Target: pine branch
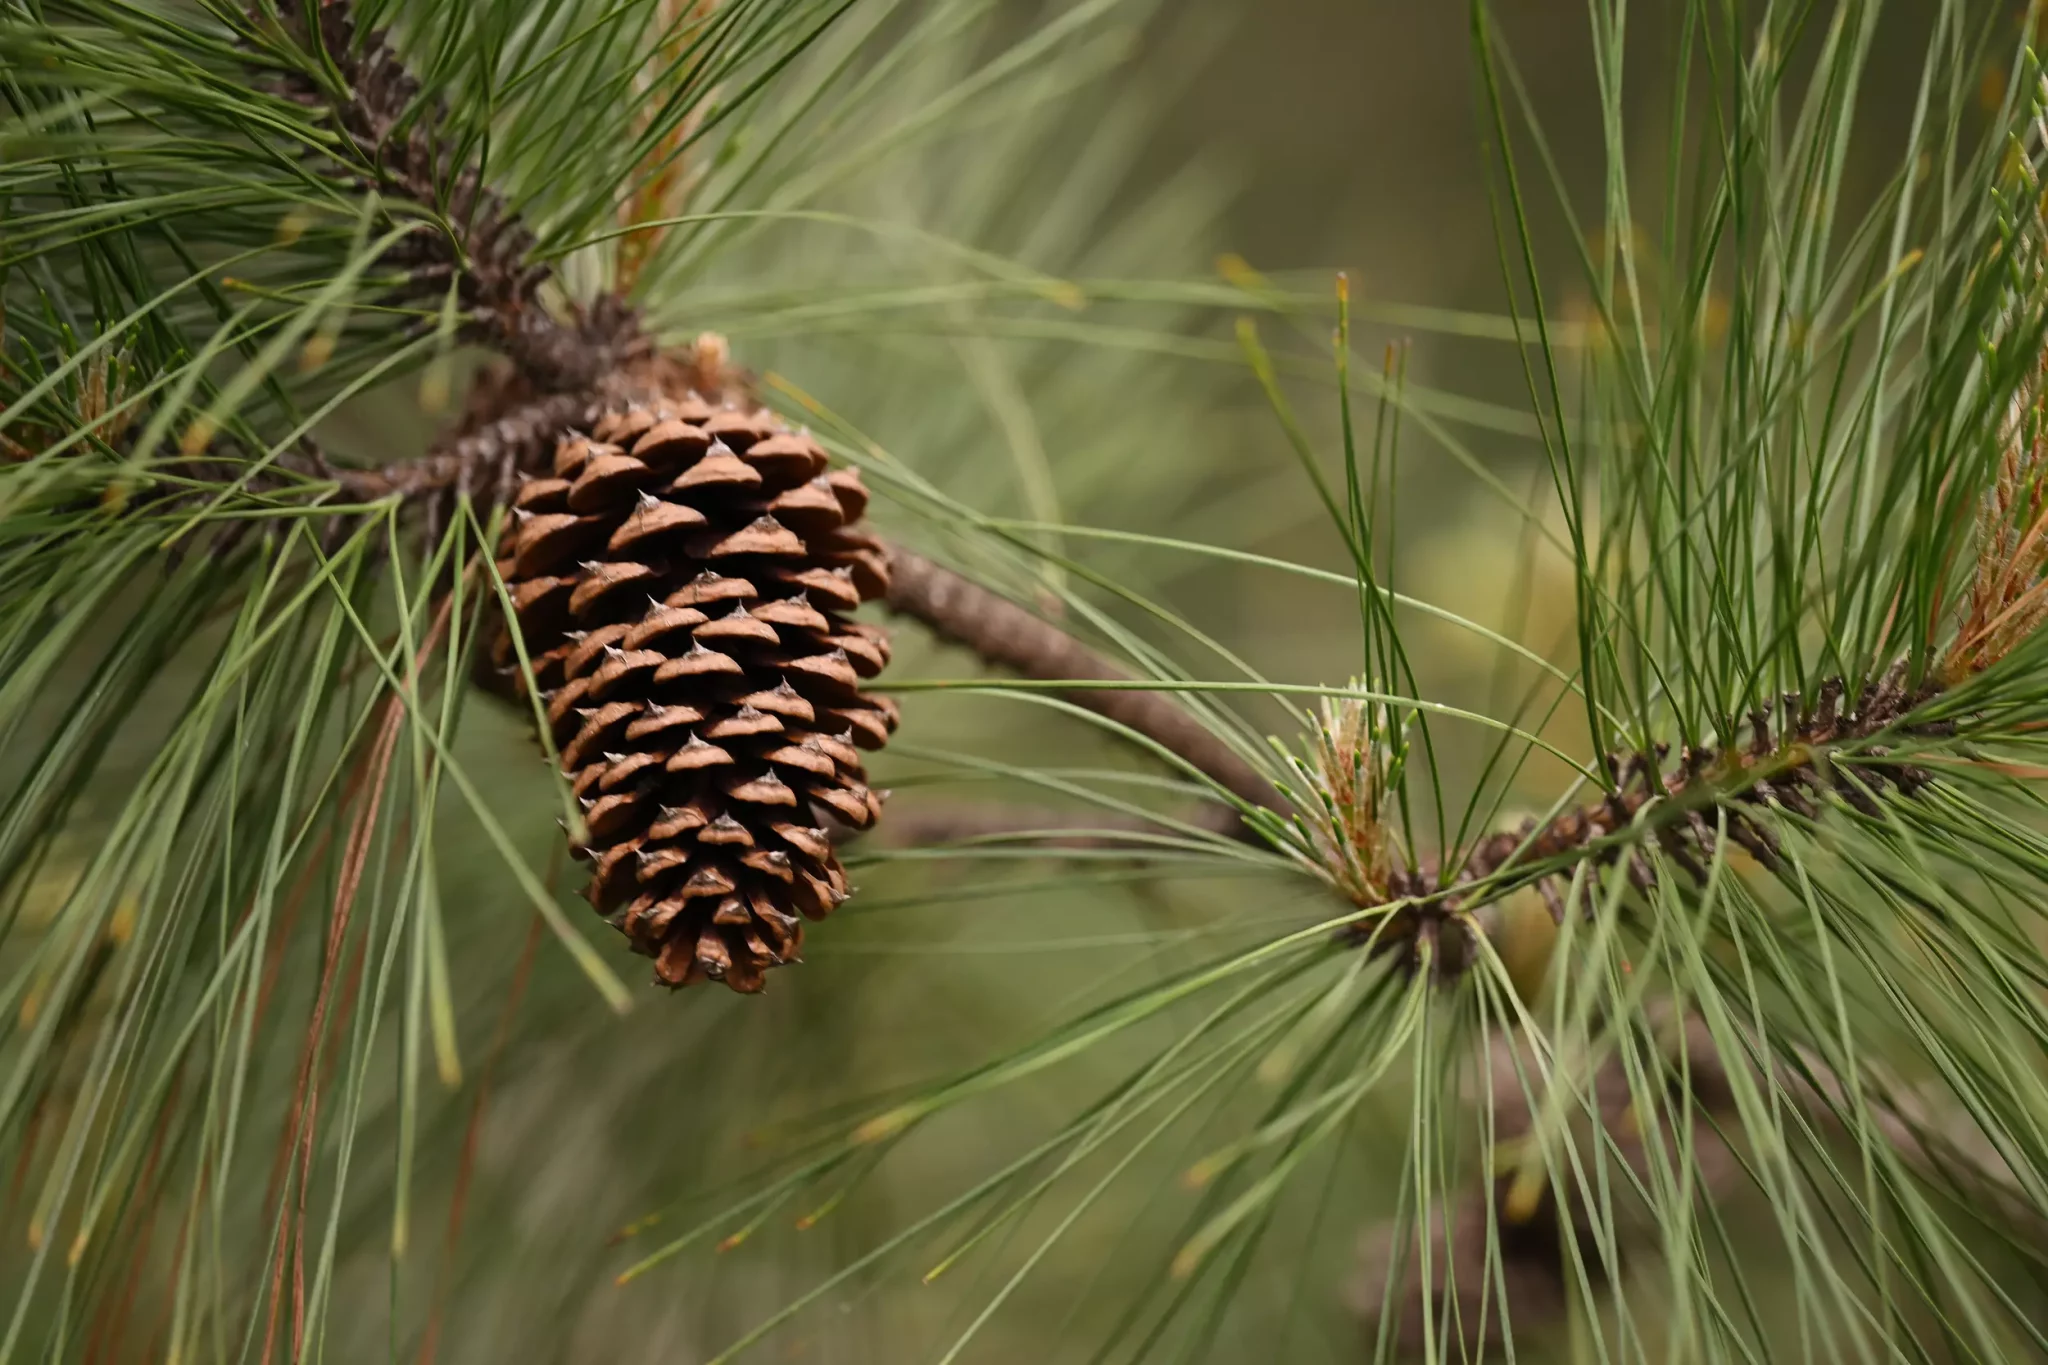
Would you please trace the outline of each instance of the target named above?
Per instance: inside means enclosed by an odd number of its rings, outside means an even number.
[[[307,23],[304,7],[286,0],[273,16],[252,15],[260,27],[269,19],[301,52],[331,63],[340,85],[331,89],[302,70],[285,71],[275,82],[279,93],[303,106],[327,112],[348,142],[354,161],[337,163],[356,188],[401,198],[431,213],[440,231],[411,234],[394,248],[392,263],[408,271],[401,297],[437,300],[452,280],[467,317],[466,336],[510,358],[528,383],[539,392],[586,391],[647,347],[636,312],[614,295],[602,295],[587,308],[570,302],[571,319],[557,319],[540,301],[540,288],[553,277],[550,265],[529,260],[535,236],[472,164],[456,166],[446,111],[438,106],[418,110],[421,86],[393,50],[383,29],[359,38],[348,0],[321,0],[317,33]]]
[[[476,413],[424,456],[368,470],[324,470],[352,500],[374,501],[395,493],[424,513],[426,539],[434,541],[458,499],[476,499],[490,506],[508,500],[518,479],[538,468],[557,443],[564,428],[587,426],[602,411],[599,397],[589,392],[552,393],[516,403],[496,415]]]
[[[1012,602],[903,547],[891,547],[892,584],[886,602],[892,610],[922,622],[942,638],[964,645],[988,662],[1041,681],[1129,681],[1133,678],[1079,641]],[[1285,814],[1288,804],[1269,781],[1193,716],[1160,693],[1133,689],[1077,689],[1058,694],[1064,699],[1142,735],[1194,767],[1244,803]]]
[[[1152,820],[1110,812],[1081,813],[1071,810],[987,804],[948,806],[890,810],[888,822],[878,827],[880,840],[888,846],[910,848],[993,843],[1050,850],[1126,850],[1141,854],[1148,846],[1141,837],[1160,834],[1160,826]],[[1211,805],[1181,816],[1182,822],[1229,834],[1224,821],[1236,824],[1235,814]]]
[[[1876,813],[1873,794],[1888,787],[1909,795],[1928,780],[1926,772],[1910,765],[1858,765],[1854,780],[1845,780],[1832,763],[1837,754],[1882,761],[1890,749],[1869,742],[1889,731],[1904,739],[1945,737],[1955,732],[1953,721],[1900,725],[1911,712],[1941,692],[1932,681],[1909,687],[1904,664],[1898,664],[1860,691],[1861,705],[1845,713],[1841,704],[1851,690],[1840,677],[1822,682],[1809,703],[1794,692],[1781,697],[1776,716],[1760,708],[1747,718],[1743,741],[1683,750],[1673,771],[1662,771],[1667,749],[1652,755],[1609,756],[1605,763],[1612,785],[1600,800],[1480,841],[1442,890],[1477,885],[1516,869],[1565,858],[1627,832],[1654,799],[1669,813],[1651,812],[1651,834],[1677,864],[1702,883],[1719,839],[1708,812],[1725,815],[1727,836],[1769,869],[1781,863],[1775,838],[1750,812],[1783,809],[1812,820],[1821,812],[1817,801],[1830,792],[1867,813]],[[1629,850],[1632,877],[1646,890],[1654,877],[1639,850]],[[1542,883],[1555,915],[1562,912],[1553,885]],[[1616,848],[1602,857],[1625,856]]]

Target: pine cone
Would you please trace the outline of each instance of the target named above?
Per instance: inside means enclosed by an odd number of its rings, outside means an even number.
[[[826,454],[809,435],[788,431],[769,412],[715,407],[694,395],[620,408],[558,442],[552,477],[526,478],[516,494],[499,561],[561,754],[589,823],[590,900],[673,987],[714,978],[741,992],[759,991],[767,968],[797,959],[803,918],[820,919],[845,899],[847,883],[819,814],[866,829],[880,813],[856,748],[880,748],[898,721],[894,703],[859,690],[888,660],[887,635],[846,615],[887,590],[887,558],[879,543],[856,527],[868,498],[856,471],[825,472]],[[521,685],[509,632],[495,641],[491,660],[510,689]]]

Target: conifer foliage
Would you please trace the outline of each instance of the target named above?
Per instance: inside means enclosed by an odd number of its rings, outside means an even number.
[[[1646,83],[1622,0],[1587,4],[1602,185],[1577,201],[1492,4],[1471,0],[1472,61],[1494,198],[1504,317],[1357,301],[1224,258],[1222,281],[1086,274],[1117,240],[1102,215],[1187,223],[1190,199],[1141,215],[1114,103],[1073,102],[1127,52],[1147,0],[0,0],[0,1360],[505,1358],[489,1339],[501,1315],[522,1351],[589,1353],[561,1298],[683,1285],[692,1357],[726,1361],[820,1307],[901,1290],[885,1359],[959,1360],[1013,1330],[1020,1360],[1533,1358],[1554,1339],[1598,1359],[1995,1360],[2048,1349],[2048,83],[2004,11],[1960,1],[1678,5]],[[1504,507],[1573,601],[1560,647],[1459,617],[1412,579],[1395,535],[1399,472],[1417,441]],[[572,1058],[540,1093],[551,1209],[673,1197],[689,1210],[464,1240],[495,1086],[525,1081],[519,1062]],[[1279,680],[1253,650],[1175,614],[1162,563],[1281,576],[1353,682]],[[807,924],[840,909],[854,870],[887,882],[813,932],[872,950],[766,998],[661,995],[626,1049],[593,1042],[591,996],[633,1000],[541,846],[577,860],[585,896],[659,981],[745,994],[796,962]],[[1355,327],[1404,329],[1501,344],[1526,399],[1508,407],[1357,365]],[[1248,463],[1299,461],[1298,506],[1320,507],[1341,572],[1231,542],[1254,500],[1193,505]],[[1008,900],[1086,917],[1075,954],[1034,976],[1042,941],[968,942]],[[1920,64],[1911,103],[1870,140],[1872,57],[1894,21]],[[1497,658],[1488,699],[1439,694],[1422,630],[1454,632]],[[403,391],[429,420],[404,449],[363,450],[350,417]],[[897,739],[933,697],[977,715],[953,747]],[[434,1275],[416,1275],[428,1154],[446,1156]],[[1541,495],[1521,498],[1467,439],[1520,440]],[[1543,222],[1563,221],[1576,305],[1559,307]],[[1219,363],[1272,411],[1217,421]],[[545,800],[567,842],[510,828],[505,809]],[[1645,83],[1669,145],[1641,184]],[[891,159],[930,155],[917,223]],[[873,1038],[848,1021],[882,1001],[912,1022]],[[529,1230],[526,1166],[498,1216]],[[820,1253],[820,1220],[869,1218]],[[458,823],[489,858],[446,859]]]

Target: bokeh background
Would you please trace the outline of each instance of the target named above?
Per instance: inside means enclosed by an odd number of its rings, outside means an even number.
[[[1503,291],[1465,7],[1454,0],[1172,0],[1104,33],[1087,67],[1037,93],[1026,117],[962,117],[957,131],[862,175],[834,202],[846,212],[925,224],[1074,280],[1173,277],[1213,285],[1219,300],[1136,305],[1105,298],[982,334],[973,315],[854,330],[803,321],[785,299],[877,287],[924,267],[916,247],[820,227],[763,235],[743,283],[712,277],[665,319],[679,335],[716,327],[746,365],[788,377],[919,473],[981,510],[1182,538],[1342,569],[1342,548],[1235,349],[1226,289],[1294,291],[1302,301],[1261,318],[1306,428],[1333,466],[1338,440],[1326,345],[1337,270],[1350,274],[1362,369],[1395,347],[1412,401],[1535,515],[1523,516],[1413,421],[1400,445],[1394,585],[1567,663],[1573,617],[1569,566],[1527,529],[1553,508],[1514,344],[1499,338]],[[625,1285],[614,1279],[816,1132],[849,1122],[858,1102],[977,1063],[1120,991],[1330,913],[1311,889],[1272,877],[1141,869],[1108,859],[855,857],[858,898],[808,940],[806,966],[777,974],[764,998],[644,992],[629,1015],[612,1017],[529,913],[472,822],[447,812],[442,892],[454,930],[462,1084],[437,1092],[418,1146],[407,1252],[389,1255],[395,1114],[389,1087],[369,1086],[334,1260],[330,1360],[701,1362],[1016,1155],[1120,1076],[1179,1019],[990,1095],[923,1128],[833,1203],[812,1191],[749,1228],[739,1219]],[[1388,1209],[1405,1131],[1398,1083],[1341,1145],[1301,1174],[1227,1313],[1159,1347],[1159,1358],[1338,1363],[1367,1355],[1346,1297],[1358,1232]],[[1091,1360],[1137,1288],[1157,1287],[1193,1199],[1180,1175],[1259,1104],[1251,1094],[1137,1162],[1077,1217],[957,1358],[1020,1365]],[[951,1359],[945,1352],[1104,1172],[1089,1165],[930,1285],[922,1278],[974,1223],[957,1224],[836,1284],[755,1350],[761,1360],[892,1364]],[[1223,640],[1276,680],[1339,684],[1360,671],[1355,602],[1341,590],[1187,554],[1072,540],[1064,550]],[[1044,795],[994,777],[964,782],[934,756],[964,750],[994,761],[1143,768],[1080,725],[1012,700],[918,694],[882,778],[899,814]],[[1512,0],[1498,8],[1574,202],[1595,205],[1603,167],[1584,8],[1577,0]],[[560,865],[549,783],[518,716],[477,699],[461,753],[536,866],[552,867],[572,914],[578,872]],[[1547,702],[1535,675],[1468,631],[1408,617],[1408,644],[1425,696],[1502,716]],[[1631,8],[1631,170],[1654,173],[1662,157],[1659,79],[1672,4]],[[1902,130],[1916,41],[1910,4],[1884,27],[1863,134],[1874,173]],[[371,459],[418,447],[435,425],[408,385],[341,416],[325,439]],[[1610,226],[1567,218],[1534,194],[1547,308],[1575,339],[1587,323],[1573,237]],[[901,629],[898,676],[973,677],[975,662]],[[1485,761],[1484,734],[1443,732],[1449,786]],[[1020,3],[963,41],[957,59],[1041,19]],[[916,545],[946,551],[946,532],[882,508],[884,524]],[[1527,803],[1548,802],[1560,769],[1532,760],[1516,788]],[[1292,740],[1297,720],[1276,706],[1246,708],[1256,726]],[[1586,742],[1568,706],[1543,731],[1571,753]],[[1216,660],[1156,630],[1199,673],[1218,677]],[[591,923],[585,925],[625,973],[641,966]]]

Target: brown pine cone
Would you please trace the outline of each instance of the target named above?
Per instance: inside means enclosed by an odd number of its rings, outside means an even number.
[[[804,917],[820,919],[844,900],[848,887],[819,814],[864,830],[881,812],[856,750],[881,747],[898,722],[894,703],[859,690],[888,660],[886,633],[847,615],[887,590],[888,557],[858,525],[868,494],[854,470],[827,471],[823,448],[762,410],[714,406],[693,394],[622,407],[558,443],[551,477],[528,478],[517,491],[499,562],[566,770],[587,815],[590,902],[656,963],[656,979],[673,987],[713,978],[742,993],[760,990],[767,968],[797,959]],[[495,641],[490,660],[509,689],[522,685],[509,631]]]

